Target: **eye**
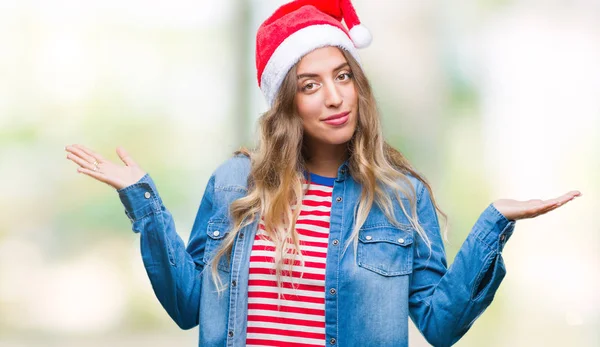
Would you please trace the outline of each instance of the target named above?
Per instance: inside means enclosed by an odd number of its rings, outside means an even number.
[[[312,82],[304,85],[301,89],[303,91],[309,91],[315,89],[316,85],[316,83]]]
[[[348,72],[344,72],[346,73],[339,74],[337,78],[342,81],[345,81],[351,79],[353,77],[352,73]]]

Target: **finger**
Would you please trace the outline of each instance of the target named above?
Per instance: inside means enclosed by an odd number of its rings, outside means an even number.
[[[576,197],[582,194],[578,191],[572,191],[554,199],[550,199],[545,201],[537,199],[528,200],[527,203],[533,206],[526,212],[527,218],[534,218],[538,216],[549,212],[559,207],[572,200]]]
[[[573,195],[567,197],[563,196],[560,198],[553,199],[549,200],[545,203],[543,208],[540,210],[540,214],[543,214],[551,211],[560,207],[561,206],[574,199],[576,197]]]
[[[127,152],[123,147],[119,146],[120,147],[117,147],[116,151],[120,159],[128,166],[137,166],[137,165],[133,159],[131,158]]]
[[[581,194],[579,191],[575,190],[573,191],[571,191],[557,198],[556,199],[562,203],[569,201],[578,196],[581,196]]]
[[[72,153],[68,153],[66,158],[71,160],[77,164],[82,168],[93,170],[95,166],[93,164],[86,160]]]
[[[578,191],[572,191],[570,192],[565,194],[559,197],[552,199],[547,200],[543,202],[543,205],[552,205],[557,207],[562,205],[571,200],[581,195],[582,194]]]
[[[73,145],[80,149],[88,155],[93,158],[99,163],[100,163],[106,160],[99,154],[88,148],[84,146],[79,144],[77,144]]]
[[[553,199],[545,201],[537,199],[535,200],[530,200],[530,203],[534,203],[537,205],[530,207],[526,214],[529,218],[533,218],[539,215],[544,214],[560,206],[557,199]]]
[[[92,156],[91,156],[85,152],[79,147],[76,145],[71,145],[73,146],[68,146],[66,149],[73,155],[78,157],[85,161],[90,162],[88,163],[92,164],[96,161],[98,161]]]
[[[545,214],[561,206],[554,203],[545,203],[544,205],[538,206],[538,207],[527,212],[527,218],[534,218],[540,215]]]

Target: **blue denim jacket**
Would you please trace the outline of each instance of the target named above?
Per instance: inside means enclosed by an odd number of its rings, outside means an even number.
[[[491,203],[482,213],[452,263],[448,268],[436,213],[427,189],[416,178],[409,176],[416,189],[418,218],[432,242],[432,253],[419,237],[397,204],[395,215],[401,227],[392,226],[380,209],[374,206],[360,231],[356,263],[351,245],[343,255],[342,250],[352,231],[354,207],[359,200],[361,187],[350,175],[347,164],[340,166],[334,185],[330,224],[329,245],[326,262],[325,324],[326,346],[408,346],[408,316],[433,346],[450,346],[460,339],[491,302],[506,272],[501,252],[514,229],[515,222],[507,220]],[[250,170],[250,160],[243,156],[237,156],[225,161],[210,177],[198,210],[187,247],[177,233],[172,216],[163,204],[154,183],[148,174],[134,184],[119,190],[118,194],[132,223],[132,230],[140,233],[142,258],[156,296],[173,320],[184,330],[199,325],[199,346],[245,346],[249,257],[257,226],[256,222],[242,229],[236,239],[230,261],[223,256],[218,264],[219,276],[228,286],[225,292],[218,296],[211,277],[210,261],[229,230],[229,204],[247,193],[246,181]]]

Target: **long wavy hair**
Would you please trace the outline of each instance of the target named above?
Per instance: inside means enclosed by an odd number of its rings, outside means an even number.
[[[297,255],[304,266],[304,260],[300,251],[299,239],[295,226],[301,209],[293,207],[297,202],[301,202],[305,193],[304,189],[307,155],[303,149],[303,125],[295,103],[297,90],[296,65],[287,73],[272,108],[259,118],[259,142],[254,150],[240,149],[236,154],[242,153],[251,159],[251,170],[248,179],[248,194],[230,204],[232,228],[212,260],[212,278],[219,292],[225,289],[218,274],[217,265],[222,256],[229,257],[238,232],[257,218],[263,222],[265,232],[275,244],[275,271],[280,298],[282,285],[281,276],[290,275]],[[401,201],[401,194],[410,200],[410,213],[402,203],[398,204],[414,229],[431,250],[431,242],[418,221],[416,209],[416,193],[407,175],[412,175],[421,181],[429,192],[435,208],[444,218],[444,236],[447,241],[447,216],[436,203],[429,183],[415,171],[405,156],[384,140],[377,107],[370,85],[362,69],[352,55],[340,49],[349,65],[358,96],[358,118],[356,132],[347,144],[349,159],[349,172],[354,180],[361,186],[361,196],[355,211],[356,216],[351,236],[344,248],[344,253],[353,242],[355,261],[358,244],[358,234],[374,203],[381,209],[392,224],[399,225],[394,216],[391,192],[395,195],[397,203]],[[285,261],[285,254],[293,254],[293,261]],[[289,265],[287,272],[283,270],[285,262]]]

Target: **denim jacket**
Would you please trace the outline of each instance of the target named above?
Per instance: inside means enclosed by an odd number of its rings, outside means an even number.
[[[353,227],[354,208],[359,200],[361,187],[351,176],[346,162],[339,169],[333,188],[329,241],[326,261],[325,294],[325,320],[326,346],[408,346],[408,320],[409,316],[430,344],[437,346],[450,346],[460,339],[491,302],[506,272],[501,252],[514,229],[515,221],[507,220],[491,203],[482,213],[450,266],[448,268],[437,216],[428,191],[417,178],[408,176],[416,189],[418,219],[431,241],[431,252],[403,214],[396,198],[395,216],[400,225],[393,226],[375,204],[360,231],[356,263],[352,245],[342,254]],[[222,257],[218,265],[218,274],[227,288],[219,297],[211,277],[211,260],[230,228],[229,204],[247,193],[247,180],[250,170],[249,158],[239,155],[229,159],[215,170],[208,182],[195,219],[187,246],[177,233],[172,215],[164,206],[155,184],[148,174],[133,184],[117,191],[134,231],[140,233],[143,262],[157,298],[173,320],[184,330],[199,326],[199,346],[244,346],[246,335],[249,256],[257,227],[257,220],[238,232],[230,259]],[[408,208],[408,200],[402,197]]]

